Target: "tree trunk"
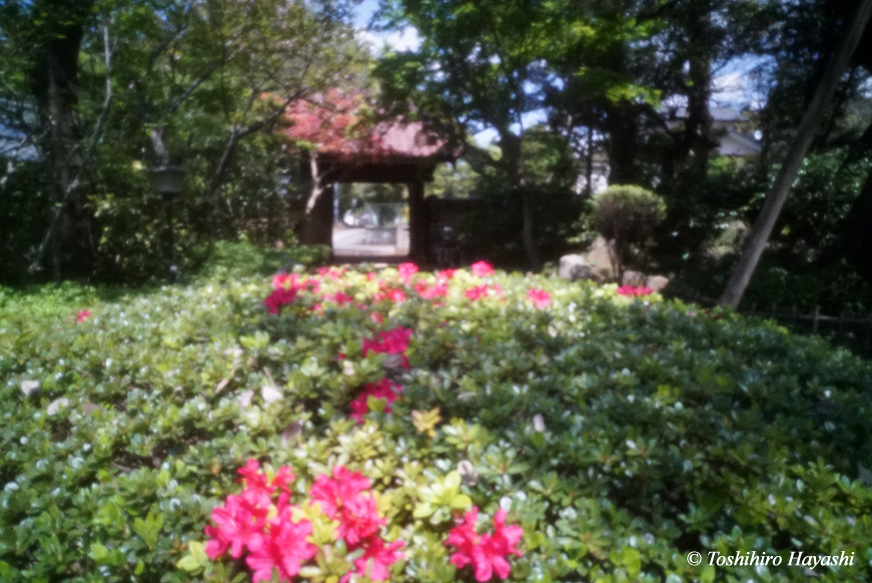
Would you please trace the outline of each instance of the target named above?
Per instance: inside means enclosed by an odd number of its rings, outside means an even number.
[[[819,125],[827,102],[831,99],[872,14],[872,0],[862,0],[849,24],[849,30],[827,64],[811,104],[805,115],[783,166],[766,200],[760,215],[755,223],[744,251],[719,301],[721,305],[737,307],[756,267],[804,157]]]
[[[689,54],[689,76],[690,86],[687,92],[688,103],[685,127],[678,163],[685,167],[685,181],[692,188],[696,188],[707,176],[709,155],[715,144],[710,138],[712,119],[709,107],[709,101],[711,97],[711,58],[708,52],[710,44],[709,36],[711,27],[709,8],[705,6],[694,16],[688,30],[690,39]]]
[[[844,255],[861,276],[867,280],[872,282],[872,172],[871,170],[864,184],[860,194],[853,204],[843,227],[838,247],[831,255],[836,257]]]
[[[86,22],[89,17],[93,1],[87,0],[72,4],[55,0],[46,0],[36,3],[33,9],[35,14],[43,12],[48,15],[49,20],[38,26],[40,39],[31,76],[33,93],[38,106],[40,123],[44,133],[43,149],[46,158],[45,162],[52,177],[52,188],[55,204],[61,204],[72,184],[81,161],[76,151],[81,137],[76,112],[78,97],[78,59]],[[58,217],[58,226],[54,232],[50,247],[52,254],[53,278],[59,283],[62,273],[61,241],[68,237],[68,213]],[[72,193],[68,207],[75,214],[81,214],[81,199]],[[58,212],[65,211],[62,205]],[[77,241],[80,246],[85,241]]]
[[[608,184],[612,185],[623,184],[638,184],[641,178],[637,162],[637,145],[638,133],[636,112],[632,103],[623,102],[610,107],[605,122],[605,129],[609,137],[607,143],[609,166]]]
[[[503,153],[504,169],[508,172],[513,189],[521,197],[522,217],[522,223],[521,238],[529,268],[533,271],[539,271],[541,267],[541,260],[535,237],[536,212],[535,205],[535,194],[529,186],[524,170],[522,150],[522,138],[513,134],[506,127],[500,134],[500,146]]]

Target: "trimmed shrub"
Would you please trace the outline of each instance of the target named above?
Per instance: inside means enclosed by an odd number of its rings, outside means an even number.
[[[614,273],[620,282],[627,266],[642,259],[655,229],[666,216],[666,206],[662,198],[650,191],[636,185],[613,185],[593,198],[592,215],[597,229],[611,244],[610,254]]]
[[[369,273],[334,269],[278,276],[271,286],[259,279],[216,280],[103,303],[85,294],[73,309],[34,318],[14,296],[0,307],[0,578],[4,581],[246,581],[253,566],[207,549],[228,498],[252,489],[236,473],[255,459],[271,477],[291,469],[290,496],[312,524],[315,555],[296,580],[335,581],[347,574],[364,551],[320,516],[329,509],[310,502],[313,485],[345,470],[364,477],[378,504],[373,513],[386,548],[401,540],[403,557],[385,568],[392,581],[473,581],[478,571],[458,557],[462,535],[475,538],[517,524],[523,531],[507,577],[520,581],[806,581],[804,566],[787,566],[792,553],[853,556],[852,565],[814,567],[828,581],[863,581],[871,579],[872,494],[858,476],[872,457],[872,384],[869,364],[816,340],[792,336],[781,328],[726,312],[710,313],[654,295],[536,276],[505,275],[479,263],[475,270],[428,274],[406,266]],[[780,556],[783,565],[716,567],[710,557],[752,553]],[[703,553],[701,566],[687,564],[690,551]],[[507,573],[494,565],[493,581]]]

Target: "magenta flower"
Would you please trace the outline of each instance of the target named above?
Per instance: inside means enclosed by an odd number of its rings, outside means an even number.
[[[408,359],[403,353],[408,349],[410,336],[414,333],[411,329],[400,327],[387,331],[379,333],[380,340],[374,340],[368,339],[364,340],[362,348],[362,356],[365,357],[371,352],[378,354],[399,354],[403,355],[403,365],[405,369],[409,367]]]
[[[481,583],[490,581],[494,573],[501,579],[507,578],[512,568],[507,560],[510,555],[522,556],[522,552],[516,546],[524,532],[520,526],[505,526],[506,511],[500,509],[494,517],[494,534],[477,535],[475,525],[477,518],[477,506],[464,515],[464,522],[452,529],[446,543],[456,547],[458,551],[451,555],[450,560],[458,569],[468,565],[473,567],[476,580]]]
[[[332,471],[333,477],[323,474],[318,476],[312,485],[309,492],[312,502],[318,502],[322,512],[332,520],[336,519],[338,511],[346,501],[351,499],[372,486],[370,480],[358,472],[351,472],[343,466],[335,466]]]
[[[279,288],[274,290],[271,294],[264,299],[263,304],[267,307],[267,311],[271,314],[278,314],[282,306],[293,303],[297,296],[297,291],[295,288],[289,289]]]
[[[430,286],[419,282],[415,287],[416,292],[421,297],[425,299],[434,299],[438,297],[444,297],[448,295],[448,287],[446,283],[440,283]]]
[[[486,277],[495,274],[493,266],[488,263],[484,261],[479,261],[472,264],[471,269],[473,275],[480,277]]]
[[[314,557],[318,549],[305,539],[312,534],[312,524],[304,519],[298,523],[292,522],[290,508],[286,507],[283,512],[270,521],[267,534],[257,533],[252,535],[249,545],[250,553],[246,559],[246,563],[253,571],[252,579],[254,583],[272,580],[273,570],[277,570],[281,581],[290,581],[299,571],[303,563]]]
[[[387,581],[389,577],[389,568],[395,563],[405,557],[401,550],[404,546],[403,541],[395,541],[387,545],[381,537],[374,537],[369,542],[368,546],[364,547],[364,554],[354,561],[356,571],[346,574],[339,582],[346,583],[352,575],[358,575],[362,577],[366,577],[375,582]]]
[[[222,555],[229,549],[231,557],[236,559],[240,558],[245,548],[254,537],[263,530],[270,507],[253,506],[242,496],[230,495],[227,499],[225,505],[214,509],[212,513],[212,520],[217,526],[206,526],[204,532],[211,539],[206,546],[206,553],[213,560]]]
[[[340,519],[337,534],[339,538],[345,539],[350,549],[356,548],[365,540],[376,535],[382,525],[386,524],[386,519],[379,516],[375,497],[371,492],[366,494],[361,493],[345,501],[339,512]]]
[[[365,385],[364,389],[350,404],[351,412],[350,416],[356,420],[358,424],[363,423],[363,416],[369,412],[368,405],[368,398],[372,397],[386,400],[386,406],[384,410],[387,414],[391,412],[390,404],[396,400],[402,390],[402,386],[388,379],[384,378],[377,383],[370,383]]]
[[[76,314],[76,322],[79,323],[84,323],[87,319],[89,317],[92,315],[90,311],[86,309],[83,309]]]
[[[533,303],[537,309],[541,309],[550,306],[551,302],[551,297],[550,293],[542,289],[531,288],[527,292],[527,300],[533,302]]]
[[[457,270],[454,269],[445,269],[438,272],[437,277],[437,284],[444,284],[451,280],[454,276]]]
[[[401,264],[398,266],[399,276],[401,280],[405,284],[409,284],[412,278],[419,270],[415,264],[410,262],[406,262]]]
[[[469,300],[475,301],[481,298],[486,298],[488,295],[489,289],[487,285],[478,285],[480,286],[475,286],[466,290],[465,295]]]
[[[640,296],[644,296],[653,293],[650,287],[646,286],[642,286],[636,287],[628,285],[618,287],[617,292],[620,295],[629,297]]]

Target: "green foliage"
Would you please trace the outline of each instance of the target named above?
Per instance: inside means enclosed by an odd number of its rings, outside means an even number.
[[[842,150],[836,150],[824,153],[813,153],[804,160],[770,239],[771,252],[786,266],[802,265],[820,259],[827,249],[833,247],[841,231],[842,224],[851,208],[872,165],[870,158],[851,161],[850,153]],[[749,219],[758,215],[763,204],[762,196],[750,203],[748,211]]]
[[[298,267],[308,267],[324,264],[330,256],[330,249],[324,246],[308,246],[290,245],[286,248],[266,248],[244,242],[235,243],[220,241],[214,244],[209,256],[196,272],[196,278],[232,280],[247,277],[272,275],[281,270],[290,271]]]
[[[487,172],[479,180],[473,195],[482,200],[481,206],[463,220],[459,226],[459,235],[465,247],[475,256],[486,257],[501,266],[522,268],[526,266],[525,251],[519,236],[523,226],[521,197],[504,178],[492,172]],[[575,233],[574,222],[581,212],[584,201],[563,184],[538,184],[534,187],[535,242],[544,260],[555,260],[568,251],[570,237]]]
[[[733,251],[730,228],[740,221],[751,223],[746,210],[757,200],[762,200],[770,180],[768,173],[755,161],[744,162],[725,157],[710,159],[706,178],[685,188],[676,190],[665,185],[657,190],[667,203],[666,217],[654,234],[655,248],[652,254],[666,272],[685,272],[694,270],[712,254],[721,255],[729,251]]]
[[[0,10],[0,61],[0,125],[14,129],[40,148],[37,162],[10,164],[12,176],[0,173],[0,284],[41,281],[58,276],[105,282],[140,283],[166,274],[170,261],[166,211],[148,178],[146,168],[172,163],[186,170],[185,190],[172,204],[176,263],[185,271],[205,259],[211,239],[235,240],[242,234],[258,244],[276,244],[289,228],[290,204],[307,186],[295,177],[287,189],[278,180],[295,173],[299,161],[289,154],[287,140],[271,133],[284,105],[343,81],[355,82],[367,55],[357,44],[350,24],[352,1],[265,0],[253,3],[234,0],[208,3],[155,0],[92,0],[84,3],[7,1]],[[43,75],[56,37],[79,37],[83,43],[70,45],[68,52],[78,51],[60,74],[66,86],[52,94],[77,96],[67,102],[77,130],[63,140],[49,139],[48,118],[36,114],[55,108],[39,101],[33,77]],[[53,244],[38,252],[67,184],[78,174],[77,187],[65,204]],[[104,50],[104,29],[111,46],[108,67]],[[52,161],[66,160],[68,173],[60,172]],[[93,157],[86,154],[92,136],[96,146]]]
[[[592,217],[598,231],[608,240],[612,242],[611,256],[614,270],[620,280],[625,267],[634,262],[639,262],[643,257],[653,232],[666,215],[666,206],[662,198],[650,191],[636,185],[613,185],[593,198],[592,207]]]
[[[260,301],[270,290],[264,279],[214,280],[106,302],[93,301],[94,289],[63,288],[40,298],[15,297],[0,306],[0,572],[3,581],[229,581],[235,577],[235,566],[211,564],[201,545],[212,508],[238,489],[236,470],[249,458],[293,467],[300,487],[339,463],[372,479],[392,536],[408,541],[405,562],[391,580],[446,582],[458,580],[443,543],[453,510],[470,502],[491,516],[499,507],[510,508],[509,520],[524,527],[524,557],[513,560],[512,579],[539,581],[806,581],[802,567],[689,567],[684,557],[688,551],[733,553],[754,550],[788,557],[791,550],[817,554],[856,553],[853,567],[815,569],[827,581],[869,581],[872,491],[855,477],[872,456],[872,371],[869,364],[816,340],[792,336],[780,327],[726,313],[717,321],[682,303],[621,298],[614,288],[499,273],[488,282],[499,284],[505,294],[471,302],[461,292],[481,279],[458,272],[443,306],[414,296],[399,304],[382,303],[372,308],[386,320],[380,325],[356,303],[369,300],[379,282],[349,271],[340,283],[356,302],[310,311],[317,298],[307,295],[278,316],[267,316]],[[347,418],[347,405],[363,383],[380,379],[386,372],[406,387],[389,414],[374,410],[360,426]],[[361,341],[394,326],[411,327],[410,369],[385,369],[384,355],[361,356]],[[532,286],[551,292],[551,307],[536,310],[524,298]],[[84,323],[74,324],[74,311],[86,308],[93,313]],[[39,392],[25,397],[21,383],[39,383]],[[396,282],[396,270],[385,270],[378,278]],[[465,459],[475,474],[458,468]]]

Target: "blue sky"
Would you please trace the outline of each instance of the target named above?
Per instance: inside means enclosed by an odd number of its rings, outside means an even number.
[[[361,28],[366,27],[370,18],[377,8],[378,6],[378,0],[364,0],[357,8],[357,16],[355,22],[356,25]]]

